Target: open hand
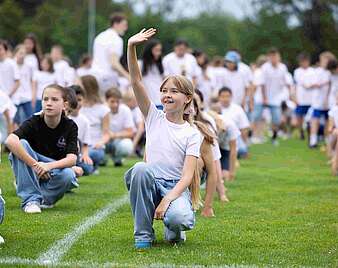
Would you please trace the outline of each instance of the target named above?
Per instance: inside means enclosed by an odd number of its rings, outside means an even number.
[[[89,156],[88,154],[84,154],[82,157],[82,159],[84,163],[89,165],[93,165],[93,161],[92,160]]]
[[[129,38],[128,43],[128,45],[137,45],[142,43],[146,41],[150,38],[156,33],[156,29],[152,28],[146,30],[145,28],[138,33]]]

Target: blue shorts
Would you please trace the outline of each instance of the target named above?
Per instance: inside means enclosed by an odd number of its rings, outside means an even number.
[[[309,105],[298,105],[295,110],[295,113],[297,117],[304,117],[306,115],[308,111],[311,106]]]
[[[281,119],[281,107],[276,105],[271,105],[255,104],[253,113],[252,118],[254,122],[256,122],[261,121],[264,108],[268,108],[269,109],[271,114],[272,124],[276,125],[276,126],[280,125]]]
[[[325,118],[325,120],[328,120],[328,110],[320,110],[314,109],[313,111],[312,118],[320,119],[321,118]]]

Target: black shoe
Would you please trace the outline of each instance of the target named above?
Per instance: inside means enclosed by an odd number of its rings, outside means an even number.
[[[120,159],[119,161],[115,161],[114,164],[115,167],[119,167],[123,166],[122,162]]]

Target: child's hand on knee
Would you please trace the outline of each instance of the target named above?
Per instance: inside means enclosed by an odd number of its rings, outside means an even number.
[[[171,202],[172,201],[165,197],[161,200],[161,201],[159,205],[158,206],[155,211],[154,218],[158,220],[162,220],[164,217],[164,215],[168,208]]]

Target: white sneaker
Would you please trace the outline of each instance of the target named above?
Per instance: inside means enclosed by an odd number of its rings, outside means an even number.
[[[0,244],[1,244],[5,243],[4,239],[0,234]]]
[[[29,204],[28,202],[24,208],[24,212],[27,213],[31,214],[36,213],[41,213],[41,210],[40,205],[36,202],[29,202]]]

